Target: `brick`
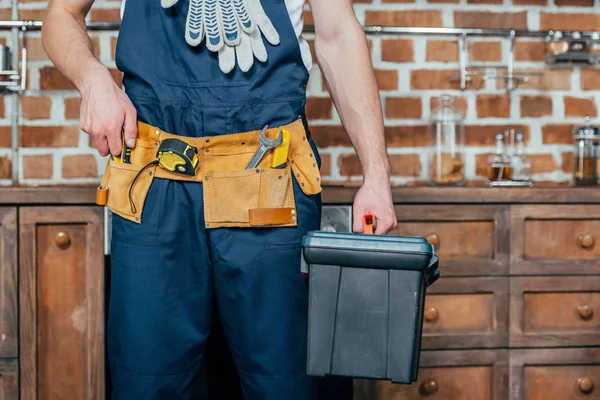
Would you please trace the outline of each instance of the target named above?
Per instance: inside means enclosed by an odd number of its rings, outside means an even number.
[[[314,24],[314,22],[311,11],[307,10],[304,10],[303,12],[303,16],[304,24],[307,25],[313,26]]]
[[[428,126],[424,126],[386,126],[384,130],[386,141],[388,147],[420,147],[427,146],[428,142],[427,138],[428,136]]]
[[[31,120],[40,119],[49,119],[50,117],[52,102],[51,98],[44,96],[38,97],[21,97],[21,102],[22,114],[23,118]]]
[[[24,20],[33,20],[40,21],[44,20],[47,13],[47,9],[19,9],[18,12],[19,19]],[[10,16],[8,19],[11,20]]]
[[[519,85],[520,89],[556,90],[571,90],[571,77],[572,69],[568,68],[546,69],[541,68],[539,69],[519,69],[515,72],[524,73],[543,73],[541,77],[530,76],[530,80]],[[499,80],[497,83],[498,88],[505,88],[507,83],[503,80]]]
[[[50,60],[43,46],[41,38],[37,38],[33,37],[29,38],[28,36],[27,41],[27,57],[28,61],[35,61]]]
[[[116,51],[117,37],[111,37],[110,39],[110,43],[111,51],[110,58],[111,60],[115,60],[116,55]],[[314,42],[312,40],[308,42],[311,47],[311,52],[313,52],[313,59],[317,59],[316,58],[313,51],[314,51],[313,45],[310,43]]]
[[[548,116],[552,115],[553,108],[552,98],[547,96],[521,96],[520,103],[521,117],[537,117]]]
[[[365,13],[365,25],[397,26],[412,27],[442,27],[442,18],[441,11],[435,10],[418,10],[396,11],[377,11],[367,10]]]
[[[0,148],[10,148],[12,143],[12,130],[11,126],[0,126]]]
[[[426,62],[458,62],[458,57],[459,49],[457,41],[447,40],[427,40],[426,47]]]
[[[526,125],[510,124],[512,125],[467,125],[465,128],[465,144],[469,146],[495,146],[495,137],[498,132],[503,132],[509,129],[515,129],[516,132],[522,132],[524,137],[524,141],[527,145],[530,136],[529,127]]]
[[[478,176],[488,178],[489,173],[488,168],[489,154],[479,154],[475,156],[475,172],[476,176]]]
[[[460,81],[451,81],[449,78],[454,75],[458,75],[458,70],[414,70],[410,72],[410,77],[411,89],[416,90],[436,90],[441,89],[456,90],[460,89]]]
[[[75,97],[71,98],[64,98],[65,119],[79,119],[80,114],[81,98],[79,97]]]
[[[0,97],[0,118],[5,118],[6,116],[5,112],[5,108],[4,97]]]
[[[550,124],[542,127],[542,144],[573,144],[573,130],[575,126],[572,124]]]
[[[332,119],[333,110],[333,105],[330,97],[322,98],[309,97],[307,100],[306,109],[306,113],[307,117],[311,120],[320,119]]]
[[[122,87],[122,83],[123,73],[117,69],[115,68],[110,68],[109,71],[111,74],[116,83],[119,87]]]
[[[21,147],[77,147],[79,140],[79,129],[75,126],[27,126],[23,125],[19,127],[19,143]]]
[[[94,178],[98,176],[98,171],[96,158],[92,155],[87,154],[83,155],[76,155],[64,156],[62,160],[62,177],[67,179],[72,178]]]
[[[540,12],[540,29],[544,30],[548,30],[552,29],[557,30],[574,30],[578,31],[587,30],[598,30],[600,26],[600,14],[588,13],[552,13]]]
[[[585,116],[596,117],[597,115],[597,108],[593,97],[587,98],[565,97],[564,100],[565,116],[570,117],[587,117]]]
[[[593,7],[594,3],[594,0],[555,0],[555,5],[560,6],[567,6],[572,7],[576,6],[587,7]]]
[[[453,100],[452,106],[459,110],[464,118],[466,115],[468,106],[467,99],[465,98],[454,97]],[[430,109],[433,110],[439,106],[439,97],[432,97],[430,101]]]
[[[502,60],[502,50],[501,43],[496,41],[478,41],[474,42],[469,42],[469,55],[471,61],[480,62],[498,62]]]
[[[48,66],[40,68],[40,88],[43,90],[76,90],[75,86],[55,67]]]
[[[399,177],[419,177],[421,172],[421,168],[422,168],[419,154],[395,154],[389,156],[391,171],[391,175]]]
[[[394,70],[375,70],[375,75],[377,82],[379,90],[385,91],[388,90],[398,90],[398,71]]]
[[[532,41],[516,40],[514,48],[515,60],[518,61],[537,61],[541,62],[545,60],[545,45],[543,41]]]
[[[495,117],[496,118],[508,118],[510,115],[510,103],[511,105],[510,97],[506,95],[481,95],[477,97],[476,104],[477,114],[479,118]]]
[[[422,115],[422,103],[420,98],[409,97],[405,98],[398,98],[390,97],[385,99],[385,116],[388,118],[396,118],[400,119],[404,118],[413,119],[419,119]]]
[[[341,146],[350,147],[351,143],[348,137],[346,132],[342,126],[332,126],[316,125],[312,125],[310,129],[312,137],[316,144],[319,148],[323,148],[333,146]]]
[[[501,13],[482,11],[454,11],[454,25],[458,28],[478,28],[501,29],[527,29],[527,12],[505,13]]]
[[[3,20],[12,20],[12,10],[9,8],[0,8],[0,18]]]
[[[331,166],[331,155],[329,154],[320,154],[321,159],[321,163],[320,174],[323,175],[331,175],[332,171]]]
[[[553,172],[559,168],[552,154],[534,154],[530,155],[531,161],[531,172],[532,174]]]
[[[95,22],[120,22],[120,8],[93,8],[90,13],[90,21]]]
[[[457,4],[461,1],[459,0],[427,0],[428,3],[448,3]]]
[[[575,166],[574,156],[573,152],[563,152],[565,153],[561,153],[561,168],[563,172],[571,174],[574,172],[574,164]]]
[[[382,39],[381,41],[382,61],[399,62],[410,62],[414,61],[414,56],[413,39]]]
[[[470,4],[503,4],[503,0],[467,0],[467,3]]]
[[[22,160],[23,176],[26,179],[48,179],[52,178],[53,174],[53,155],[36,155],[34,156],[23,156]]]
[[[582,68],[580,72],[581,74],[581,86],[582,90],[600,90],[600,70],[592,69],[584,69]]]
[[[340,175],[348,177],[353,176],[362,176],[362,168],[360,162],[358,158],[354,153],[350,155],[342,155],[338,157],[338,166],[340,171]]]
[[[1,157],[0,158],[0,179],[11,179],[12,177],[12,162],[9,156],[3,156]]]
[[[513,4],[516,5],[536,5],[541,6],[548,5],[548,0],[513,0]]]

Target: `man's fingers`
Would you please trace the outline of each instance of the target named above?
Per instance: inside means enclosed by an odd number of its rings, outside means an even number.
[[[117,130],[111,129],[111,132],[107,134],[108,144],[110,150],[110,154],[117,156],[121,154],[122,150],[121,137],[121,130],[115,131]]]
[[[353,213],[353,232],[356,233],[363,233],[364,229],[363,222],[363,216],[367,213],[361,210],[357,210],[355,209]]]
[[[131,148],[135,147],[137,134],[137,113],[134,107],[130,107],[132,108],[126,111],[124,126],[124,131],[125,139],[127,146]]]
[[[105,156],[109,155],[109,148],[107,138],[104,136],[100,137],[93,138],[96,148],[100,155],[104,157]]]

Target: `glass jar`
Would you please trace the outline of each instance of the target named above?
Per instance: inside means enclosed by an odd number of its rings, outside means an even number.
[[[589,124],[589,117],[586,117],[586,124],[580,127],[574,129],[574,134],[575,154],[574,185],[579,186],[596,185],[598,181],[598,146],[600,142],[600,132],[598,128],[594,127]]]
[[[435,186],[458,186],[463,185],[465,181],[464,170],[464,136],[463,117],[459,110],[453,107],[453,97],[449,95],[442,95],[439,102],[440,106],[431,112],[431,117],[429,133],[429,184]]]
[[[563,36],[562,32],[558,31],[552,33],[547,37],[546,42],[546,51],[548,55],[561,55],[567,53],[569,50],[569,44],[567,40]]]

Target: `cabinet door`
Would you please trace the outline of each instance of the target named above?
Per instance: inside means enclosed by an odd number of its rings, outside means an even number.
[[[407,236],[419,236],[424,237],[432,244],[440,258],[440,271],[442,276],[471,276],[506,275],[508,271],[509,249],[509,226],[508,207],[500,205],[489,206],[485,205],[400,205],[395,207],[398,223],[392,234]]]
[[[454,277],[440,279],[427,289],[425,300],[422,349],[477,348],[505,347],[508,343],[508,278],[494,277],[470,278],[461,278]]]
[[[410,385],[396,385],[388,381],[355,380],[355,389],[354,400],[458,400],[506,400],[508,396],[508,352],[504,350],[463,350],[459,351],[425,351],[421,353],[419,373],[417,381]]]
[[[600,348],[586,348],[548,349],[534,349],[510,350],[510,400],[600,400],[600,392],[597,387],[600,383]]]
[[[596,205],[520,205],[511,207],[511,265],[510,270],[512,275],[565,275],[600,274],[600,206]]]
[[[104,399],[104,350],[103,281],[104,263],[103,250],[102,209],[98,207],[34,207],[19,209],[20,237],[20,332],[21,390],[22,400],[70,399]]]
[[[0,208],[0,287],[1,291],[0,298],[0,358],[13,358],[18,356],[18,350],[17,285],[17,249],[16,208]]]
[[[600,310],[600,276],[574,276],[570,277],[511,277],[510,290],[510,347],[595,346],[600,345],[600,319],[597,314]]]

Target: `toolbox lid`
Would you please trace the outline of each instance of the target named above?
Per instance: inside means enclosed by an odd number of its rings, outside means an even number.
[[[438,258],[435,254],[434,247],[423,238],[411,236],[393,236],[352,233],[344,233],[316,231],[311,231],[302,240],[302,250],[304,261],[309,264],[340,265],[352,267],[420,271],[428,275],[439,275],[438,266]]]

